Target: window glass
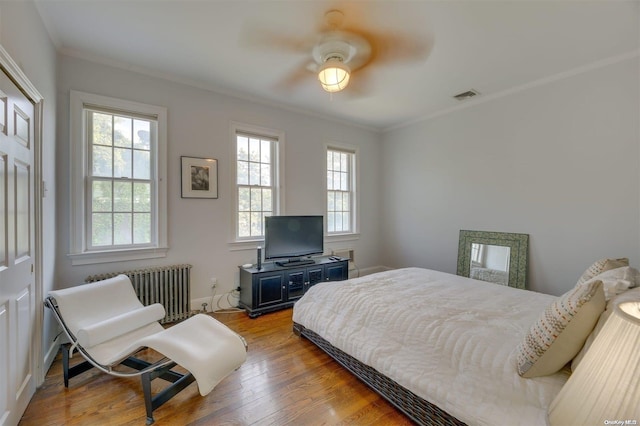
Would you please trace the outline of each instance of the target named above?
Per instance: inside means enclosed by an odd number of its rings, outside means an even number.
[[[355,152],[338,149],[328,148],[327,155],[327,233],[332,234],[354,232],[354,201],[355,197],[353,196],[355,185],[354,179],[355,161]]]
[[[87,128],[92,129],[88,134],[87,144],[90,152],[92,168],[88,178],[89,199],[88,204],[90,211],[88,217],[89,249],[117,248],[139,244],[152,244],[152,215],[151,206],[154,205],[152,190],[151,136],[155,121],[125,116],[121,113],[98,112],[86,109]]]
[[[236,238],[242,239],[258,238],[264,236],[264,217],[274,214],[274,194],[277,189],[274,184],[277,180],[274,175],[277,169],[273,161],[277,148],[278,141],[269,136],[249,135],[238,132],[236,136],[236,180],[237,202],[236,219],[237,231]]]

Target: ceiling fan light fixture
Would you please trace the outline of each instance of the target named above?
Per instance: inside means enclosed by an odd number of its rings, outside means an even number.
[[[338,92],[344,89],[348,85],[350,77],[350,69],[338,58],[330,58],[320,67],[318,74],[318,79],[320,82],[323,89],[330,93]]]

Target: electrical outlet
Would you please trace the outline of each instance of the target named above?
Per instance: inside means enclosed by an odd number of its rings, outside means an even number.
[[[211,288],[216,288],[218,281],[216,277],[211,277]]]

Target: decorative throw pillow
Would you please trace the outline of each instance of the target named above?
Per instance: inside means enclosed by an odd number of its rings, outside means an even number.
[[[549,305],[538,320],[534,323],[517,350],[517,369],[520,376],[528,378],[552,374],[558,371],[574,357],[580,350],[594,327],[605,307],[605,302],[602,282],[597,280],[582,285],[578,285]]]
[[[598,275],[590,280],[599,280],[603,282],[603,287],[605,295],[605,300],[609,300],[613,297],[626,291],[631,288],[636,286],[636,281],[640,272],[634,268],[627,266],[608,270]]]
[[[600,316],[593,330],[589,335],[582,348],[572,361],[571,366],[571,370],[574,371],[577,367],[595,339],[609,317],[617,305],[624,302],[635,301],[640,301],[640,287],[636,287],[622,293],[613,297],[607,302],[605,311]]]
[[[582,274],[578,281],[578,284],[581,284],[595,277],[605,271],[622,267],[629,266],[629,262],[628,258],[622,258],[616,259],[607,258],[596,261]]]

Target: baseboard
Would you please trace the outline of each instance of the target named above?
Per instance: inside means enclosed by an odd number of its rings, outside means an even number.
[[[381,265],[370,267],[358,269],[351,269],[349,272],[349,278],[353,278],[368,275],[379,272],[387,271],[393,269],[389,267]]]
[[[44,362],[43,367],[44,365],[43,371],[45,376],[48,371],[53,363],[58,353],[60,346],[62,342],[62,334],[58,334],[46,351],[43,362]]]

